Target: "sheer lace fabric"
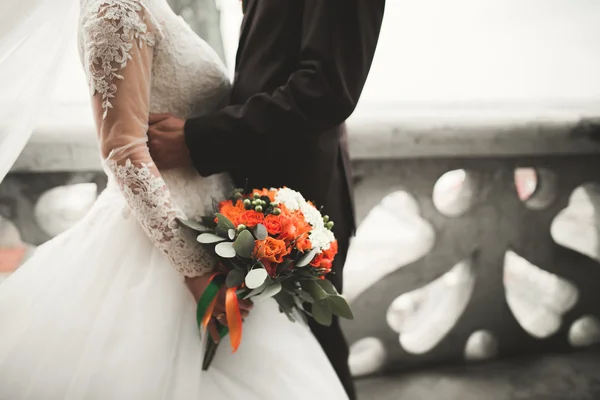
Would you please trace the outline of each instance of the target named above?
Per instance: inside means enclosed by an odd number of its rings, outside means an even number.
[[[142,0],[100,0],[93,2],[83,18],[81,35],[84,66],[88,74],[92,98],[92,105],[98,128],[99,141],[106,168],[116,180],[129,206],[152,241],[170,260],[176,270],[186,276],[198,276],[209,272],[214,264],[214,260],[195,239],[192,233],[181,227],[176,218],[186,216],[173,202],[167,185],[152,160],[146,143],[152,75],[154,48],[161,37],[161,32]]]

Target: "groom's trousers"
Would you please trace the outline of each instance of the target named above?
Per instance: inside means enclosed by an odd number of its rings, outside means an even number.
[[[338,253],[333,261],[332,272],[328,278],[334,285],[339,293],[343,293],[343,269],[348,251],[350,239],[355,229],[355,225],[352,195],[352,184],[347,145],[347,137],[344,132],[341,136],[338,164],[333,173],[332,185],[330,189],[332,193],[328,193],[327,197],[329,208],[322,211],[330,214],[334,219],[334,232],[338,241]],[[330,327],[326,327],[316,323],[313,319],[309,319],[309,325],[313,333],[321,345],[347,392],[350,400],[356,400],[355,387],[348,364],[349,348],[340,324],[339,318],[334,316]]]

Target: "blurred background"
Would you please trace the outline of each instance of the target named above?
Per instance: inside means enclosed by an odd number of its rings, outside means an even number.
[[[600,227],[600,1],[591,0],[388,0],[381,38],[372,70],[358,109],[348,121],[359,227],[345,269],[345,296],[352,302],[357,320],[344,325],[351,348],[350,366],[357,379],[361,399],[492,399],[600,399]],[[107,181],[101,170],[86,81],[79,62],[73,27],[73,44],[58,77],[49,109],[7,177],[0,184],[0,282],[18,268],[39,245],[64,231],[84,216]],[[169,0],[174,10],[212,46],[233,71],[241,16],[239,0]]]

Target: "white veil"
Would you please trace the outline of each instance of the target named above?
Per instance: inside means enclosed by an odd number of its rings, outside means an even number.
[[[57,77],[66,53],[73,41],[69,36],[73,34],[73,25],[77,20],[79,5],[78,0],[0,0],[0,183],[12,166],[28,141],[36,125],[49,103],[49,97],[54,90]]]

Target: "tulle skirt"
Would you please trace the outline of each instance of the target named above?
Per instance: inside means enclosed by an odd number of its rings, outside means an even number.
[[[66,400],[99,399],[106,400],[199,399],[216,400],[347,399],[344,390],[318,343],[304,324],[291,322],[279,312],[273,299],[258,303],[244,324],[242,343],[237,353],[232,355],[227,340],[222,343],[210,369],[202,372],[203,345],[196,324],[194,299],[169,262],[150,242],[118,192],[106,189],[85,218],[71,229],[38,248],[34,256],[0,286],[0,400]]]

